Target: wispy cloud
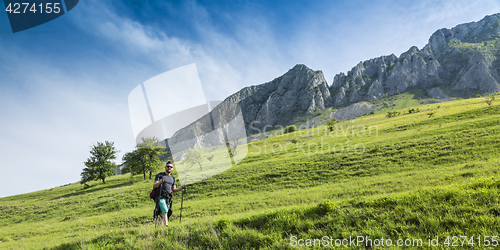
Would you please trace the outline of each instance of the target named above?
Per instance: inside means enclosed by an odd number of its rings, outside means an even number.
[[[116,49],[131,55],[129,59],[134,58],[146,65],[150,65],[156,69],[158,73],[192,63],[196,63],[204,87],[208,98],[212,100],[224,98],[245,86],[259,84],[273,79],[287,69],[293,67],[289,62],[285,63],[279,52],[275,41],[271,39],[272,35],[266,32],[266,24],[260,21],[253,20],[249,26],[247,22],[236,25],[238,32],[231,36],[221,33],[211,26],[207,10],[200,6],[193,6],[192,2],[189,6],[192,18],[201,20],[191,20],[195,25],[200,41],[193,41],[170,36],[163,30],[141,24],[126,17],[120,16],[97,5],[89,6],[86,12],[97,13],[91,20],[91,25],[89,23],[81,24],[81,28],[95,36],[115,45]]]

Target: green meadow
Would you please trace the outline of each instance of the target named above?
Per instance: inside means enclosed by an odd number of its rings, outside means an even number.
[[[182,224],[179,220],[181,192],[174,194],[174,213],[167,228],[155,226],[152,219],[154,204],[149,197],[153,181],[129,174],[109,177],[106,184],[97,181],[88,183],[88,188],[78,183],[22,195],[0,198],[0,249],[284,249],[307,248],[316,249],[335,246],[353,249],[383,249],[391,248],[444,249],[497,249],[500,244],[500,101],[494,101],[490,107],[482,97],[444,102],[420,98],[423,94],[417,90],[390,98],[397,104],[339,124],[331,131],[325,126],[283,134],[279,131],[271,131],[275,136],[249,143],[247,156],[237,165],[217,175],[189,185],[183,199]],[[400,113],[388,119],[387,112]]]

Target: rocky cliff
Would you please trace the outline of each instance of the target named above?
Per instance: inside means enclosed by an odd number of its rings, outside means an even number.
[[[296,116],[304,116],[333,105],[331,95],[322,71],[314,71],[304,65],[299,64],[283,75],[269,82],[263,84],[247,87],[228,97],[208,114],[173,135],[168,141],[170,145],[174,144],[179,145],[183,142],[189,142],[180,148],[184,149],[190,145],[222,145],[232,131],[239,131],[234,137],[241,138],[241,134],[238,128],[218,130],[216,129],[226,126],[230,121],[236,119],[240,113],[243,120],[237,125],[243,125],[246,134],[259,133],[265,130],[270,130],[295,123]]]
[[[341,72],[335,76],[331,86],[329,87],[321,71],[314,71],[301,64],[295,66],[282,76],[263,84],[247,87],[228,97],[209,114],[174,134],[168,141],[177,143],[190,141],[186,146],[198,144],[211,145],[222,145],[231,129],[220,132],[213,132],[223,124],[219,121],[228,121],[241,114],[247,135],[273,129],[295,123],[297,118],[331,106],[345,106],[361,101],[369,101],[379,99],[387,94],[391,95],[404,92],[414,88],[429,88],[434,95],[446,97],[450,93],[443,93],[439,87],[466,93],[488,93],[500,91],[500,14],[483,17],[482,21],[461,24],[451,29],[441,29],[432,34],[427,45],[420,49],[414,46],[398,57],[393,54],[376,58],[361,62],[345,74]]]
[[[480,93],[488,93],[500,91],[500,40],[500,14],[483,17],[482,21],[461,24],[451,29],[440,29],[431,36],[427,45],[420,49],[413,47],[398,57],[393,54],[372,59],[359,63],[346,74],[342,73],[336,75],[330,88],[335,106],[342,106],[364,100],[373,100],[381,98],[386,93],[390,95],[404,92],[413,88],[424,88],[440,86],[447,86],[454,90],[464,91],[473,90]]]
[[[267,125],[273,126],[278,125],[287,125],[293,123],[296,117],[311,114],[316,110],[320,110],[326,107],[333,105],[327,83],[321,71],[314,71],[303,65],[297,65],[284,75],[264,84],[245,88],[228,98],[227,101],[241,104],[240,105],[246,126],[253,126],[252,130],[261,130]],[[254,133],[257,131],[250,131],[249,132]]]

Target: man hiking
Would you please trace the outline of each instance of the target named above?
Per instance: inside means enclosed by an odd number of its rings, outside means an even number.
[[[168,219],[172,212],[171,207],[172,209],[172,193],[178,192],[185,188],[185,185],[183,185],[179,188],[176,188],[175,182],[175,178],[170,174],[173,170],[174,166],[172,161],[168,161],[165,166],[165,172],[158,173],[155,178],[153,188],[156,188],[161,185],[161,194],[159,204],[161,212],[160,218],[158,223],[168,226]]]

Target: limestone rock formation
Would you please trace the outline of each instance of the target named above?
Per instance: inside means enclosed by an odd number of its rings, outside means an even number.
[[[333,98],[333,103],[337,106],[345,106],[350,103],[373,100],[378,99],[387,93],[391,95],[404,92],[414,88],[428,88],[440,86],[448,86],[454,90],[465,91],[472,90],[482,93],[500,92],[500,14],[483,17],[481,21],[457,25],[451,29],[440,29],[431,36],[427,45],[420,49],[414,46],[399,56],[392,55],[380,57],[361,62],[350,70],[347,74],[341,73],[336,75],[330,88]]]
[[[222,130],[217,130],[217,126],[221,126],[219,121],[232,119],[241,113],[245,132],[248,136],[263,132],[264,128],[268,130],[286,126],[297,122],[297,117],[313,114],[317,110],[329,107],[354,107],[360,115],[376,108],[368,103],[356,108],[353,104],[363,101],[371,101],[379,99],[386,95],[398,94],[416,88],[425,88],[431,96],[448,98],[450,94],[442,90],[450,89],[472,95],[474,93],[488,93],[500,91],[500,14],[483,17],[481,21],[457,25],[451,29],[441,29],[433,33],[427,44],[421,49],[414,46],[398,57],[393,54],[375,58],[359,63],[346,73],[340,73],[335,76],[331,85],[328,85],[321,71],[314,71],[302,64],[298,64],[283,75],[269,82],[244,88],[224,100],[209,114],[174,134],[168,141],[187,148],[196,145],[222,145],[233,129],[226,127]],[[337,112],[335,117],[340,120],[353,118],[351,108]]]
[[[314,71],[304,65],[298,64],[282,76],[264,84],[247,87],[228,97],[216,107],[211,113],[206,115],[195,122],[175,133],[168,141],[170,145],[174,144],[183,149],[197,145],[214,146],[222,144],[225,140],[223,132],[216,130],[219,117],[225,116],[227,121],[233,119],[240,111],[244,121],[246,133],[250,134],[259,133],[265,129],[270,130],[276,128],[275,126],[285,126],[294,123],[296,117],[311,114],[315,111],[333,105],[332,100],[327,83],[321,71]],[[225,129],[228,134],[232,129]],[[211,126],[214,120],[215,126]]]

